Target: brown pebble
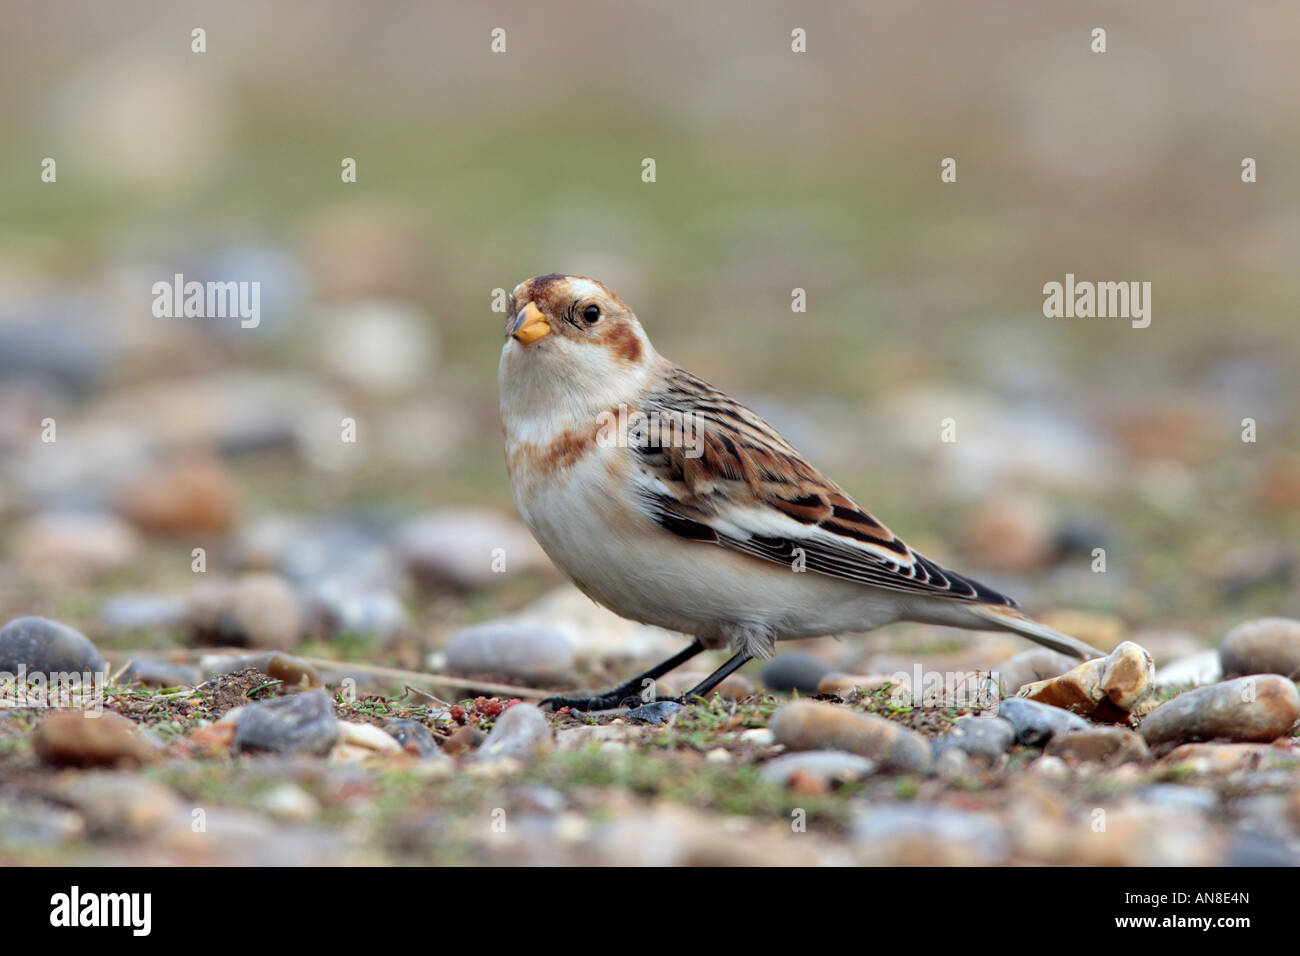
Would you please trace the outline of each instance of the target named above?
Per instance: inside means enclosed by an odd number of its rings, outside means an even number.
[[[1144,719],[1139,729],[1150,747],[1193,741],[1222,740],[1244,742],[1269,742],[1287,733],[1300,717],[1300,693],[1290,680],[1279,675],[1263,674],[1239,678],[1190,690],[1161,705]]]
[[[478,748],[487,738],[487,734],[475,727],[465,726],[454,732],[443,744],[443,753],[452,756],[457,756]]]
[[[34,731],[32,739],[34,751],[42,762],[56,766],[93,767],[98,766],[137,766],[159,759],[159,748],[137,732],[135,724],[118,714],[103,712],[95,716],[81,712],[62,712],[48,716]]]
[[[1091,762],[1101,762],[1112,765],[1134,761],[1143,761],[1150,758],[1150,752],[1142,737],[1133,731],[1118,727],[1094,727],[1056,735],[1048,742],[1045,754],[1069,760]]]
[[[928,739],[911,729],[877,716],[859,713],[842,706],[823,702],[798,701],[782,706],[772,718],[770,726],[776,741],[791,750],[843,750],[873,759],[884,770],[924,772],[930,770],[931,750]]]

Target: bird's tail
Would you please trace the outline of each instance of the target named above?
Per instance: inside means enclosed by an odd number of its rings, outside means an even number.
[[[1014,608],[1008,606],[988,604],[971,605],[969,610],[998,629],[1017,633],[1053,650],[1076,657],[1083,661],[1106,656],[1101,651],[1028,617]]]

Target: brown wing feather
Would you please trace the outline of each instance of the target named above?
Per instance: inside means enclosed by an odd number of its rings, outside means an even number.
[[[1014,602],[990,588],[943,568],[913,550],[802,457],[795,448],[757,414],[681,368],[673,367],[659,388],[629,415],[629,436],[647,480],[643,485],[643,498],[650,513],[666,529],[682,537],[708,542],[788,566],[801,557],[807,570],[890,589],[1014,606]],[[765,533],[764,512],[769,519],[778,515],[802,526],[800,533]],[[747,523],[735,518],[749,508],[755,520]],[[684,429],[674,438],[667,424]]]

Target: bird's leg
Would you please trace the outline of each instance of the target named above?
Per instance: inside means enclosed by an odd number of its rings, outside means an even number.
[[[704,650],[703,644],[697,639],[684,650],[640,675],[607,692],[589,697],[571,697],[557,696],[544,699],[539,704],[544,707],[549,706],[552,711],[565,707],[579,711],[602,710],[618,707],[630,698],[637,704],[644,703],[642,692],[646,681],[653,681],[693,658]]]
[[[745,651],[740,651],[697,685],[686,692],[679,698],[658,698],[662,700],[672,700],[683,704],[689,703],[696,698],[707,699],[708,694],[719,684],[734,672],[751,660],[753,655]]]

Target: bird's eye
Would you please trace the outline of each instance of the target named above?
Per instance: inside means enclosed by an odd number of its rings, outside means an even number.
[[[588,305],[583,311],[583,318],[588,323],[594,323],[598,321],[600,317],[600,310],[598,306],[594,305]]]

